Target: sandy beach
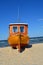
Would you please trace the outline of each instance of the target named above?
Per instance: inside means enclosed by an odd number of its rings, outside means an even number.
[[[43,65],[43,43],[39,43],[41,44],[32,44],[32,47],[28,48],[24,48],[26,49],[21,53],[19,53],[17,49],[12,49],[12,47],[8,46],[9,47],[5,47],[1,48],[0,46],[0,65]]]

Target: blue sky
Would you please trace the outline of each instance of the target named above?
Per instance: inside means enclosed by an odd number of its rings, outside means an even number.
[[[9,28],[8,28],[10,23],[16,23],[18,19],[18,7],[19,9],[19,15],[21,22],[29,23],[28,24],[28,33],[30,34],[27,34],[31,37],[38,37],[36,36],[40,37],[38,36],[43,36],[43,0],[0,0],[0,39],[3,40],[8,38],[9,34]]]

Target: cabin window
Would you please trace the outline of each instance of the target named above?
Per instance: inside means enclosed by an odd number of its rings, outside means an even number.
[[[20,32],[24,32],[24,26],[21,26],[20,28]]]
[[[18,31],[17,27],[13,27],[13,32],[18,32]]]

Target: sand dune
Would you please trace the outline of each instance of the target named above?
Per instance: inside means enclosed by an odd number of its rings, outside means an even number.
[[[25,50],[21,53],[18,52],[17,49],[13,49],[10,47],[6,47],[0,48],[0,65],[43,65],[43,43],[41,44],[42,43],[38,44],[33,44],[31,48],[25,48]]]

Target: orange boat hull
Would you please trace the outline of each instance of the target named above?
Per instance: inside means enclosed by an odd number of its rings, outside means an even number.
[[[29,41],[29,37],[28,36],[18,35],[11,35],[13,36],[9,36],[8,41],[10,46],[11,45],[13,47],[15,47],[19,49],[21,48],[19,47],[23,47],[27,45],[28,45]]]

